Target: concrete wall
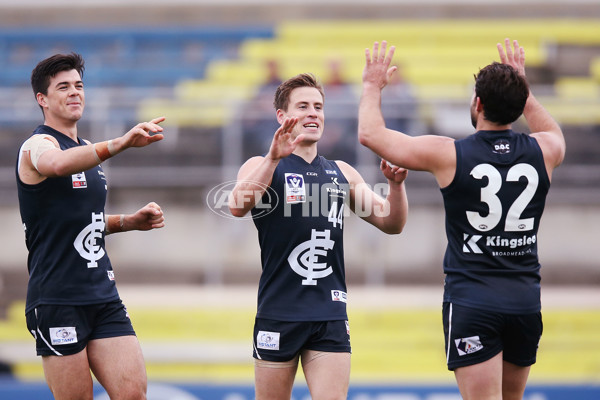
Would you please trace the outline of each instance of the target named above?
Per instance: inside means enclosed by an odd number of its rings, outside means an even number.
[[[167,222],[166,228],[150,232],[131,232],[109,236],[107,240],[108,253],[114,265],[117,279],[129,283],[256,283],[260,271],[260,260],[256,230],[251,220],[233,220],[214,215],[203,203],[195,207],[170,206],[163,204]],[[441,283],[443,277],[441,266],[445,245],[443,210],[439,207],[413,204],[410,209],[409,220],[402,235],[388,236],[354,216],[347,219],[345,230],[345,251],[349,283]],[[575,284],[581,283],[600,284],[600,263],[594,250],[600,237],[600,205],[574,206],[548,206],[539,231],[539,245],[544,283]],[[0,217],[3,222],[0,232],[1,253],[0,274],[26,277],[26,252],[18,209],[6,207],[0,210]],[[131,205],[112,212],[134,212],[136,205]]]

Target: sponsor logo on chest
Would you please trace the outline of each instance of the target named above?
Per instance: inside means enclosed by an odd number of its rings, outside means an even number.
[[[86,176],[84,172],[79,172],[81,173],[74,174],[70,177],[72,177],[72,186],[74,189],[78,189],[87,188],[87,181]]]

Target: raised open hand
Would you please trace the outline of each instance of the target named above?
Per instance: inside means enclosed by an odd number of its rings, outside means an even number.
[[[387,50],[387,43],[384,39],[381,44],[381,49],[378,42],[374,42],[372,57],[369,48],[365,49],[365,53],[366,61],[362,76],[363,84],[372,84],[382,89],[388,84],[393,73],[397,70],[396,66],[389,67],[395,51],[395,46],[391,46],[388,53]]]
[[[521,75],[525,76],[525,53],[524,48],[519,45],[517,40],[514,40],[511,47],[511,42],[509,38],[505,38],[505,49],[501,43],[497,43],[497,48],[499,52],[501,63],[509,65],[516,69]]]
[[[301,134],[294,138],[293,131],[298,121],[298,117],[289,117],[284,120],[282,124],[277,130],[274,135],[269,152],[269,156],[274,159],[280,159],[288,156],[295,150],[298,143],[304,139],[304,135]]]

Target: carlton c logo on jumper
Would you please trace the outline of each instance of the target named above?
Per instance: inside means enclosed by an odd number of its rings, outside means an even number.
[[[102,213],[92,213],[91,218],[92,222],[81,231],[76,238],[73,244],[76,250],[77,250],[81,257],[89,261],[87,264],[88,268],[95,268],[98,266],[97,261],[105,255],[105,251],[99,244],[99,242],[102,238],[105,226],[104,218],[104,214]]]
[[[330,239],[330,230],[320,231],[312,229],[311,234],[311,239],[300,244],[294,248],[288,257],[288,262],[294,272],[307,279],[302,279],[302,285],[317,285],[317,279],[323,278],[331,274],[333,270],[331,266],[327,266],[327,262],[318,262],[320,258],[326,260],[328,250],[333,249],[335,242]]]

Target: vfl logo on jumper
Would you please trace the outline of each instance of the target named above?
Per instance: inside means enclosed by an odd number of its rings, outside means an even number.
[[[285,180],[286,202],[290,204],[300,203],[306,201],[306,192],[305,188],[303,175],[299,174],[291,173],[285,173]]]
[[[84,172],[79,172],[81,173],[73,174],[72,177],[72,186],[74,189],[87,188],[87,182],[86,177]]]
[[[256,338],[257,348],[269,350],[279,350],[280,334],[279,332],[259,331]]]
[[[332,300],[333,301],[339,301],[345,303],[347,303],[347,293],[343,291],[337,290],[331,290]]]
[[[320,257],[326,259],[327,251],[332,249],[335,243],[330,237],[330,230],[320,231],[312,229],[311,235],[311,239],[300,244],[292,250],[288,258],[288,262],[294,272],[307,279],[302,280],[302,285],[317,285],[316,279],[324,278],[332,273],[333,269],[325,263],[318,263]]]
[[[466,253],[471,253],[481,254],[482,250],[478,247],[477,242],[483,237],[480,235],[469,235],[465,233],[463,236],[464,241],[463,246],[463,252]]]
[[[89,261],[87,264],[88,268],[97,268],[97,261],[103,257],[105,253],[104,249],[97,242],[102,239],[102,235],[105,228],[104,217],[103,213],[95,214],[97,213],[92,213],[92,222],[83,229],[76,238],[73,244],[80,256]]]
[[[77,338],[76,327],[58,327],[56,328],[49,328],[50,333],[51,345],[60,345],[76,343],[78,342]]]
[[[459,356],[462,356],[474,353],[482,349],[483,347],[480,340],[479,336],[474,336],[466,338],[455,339],[455,343]]]

